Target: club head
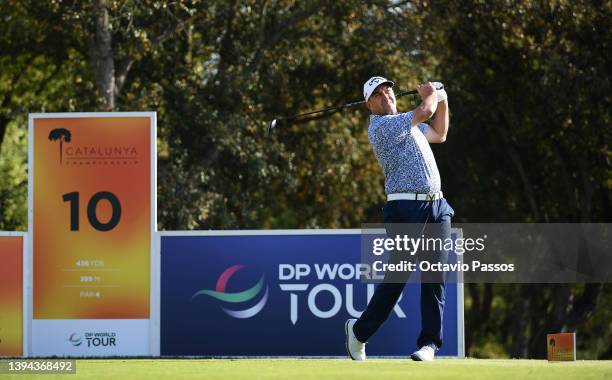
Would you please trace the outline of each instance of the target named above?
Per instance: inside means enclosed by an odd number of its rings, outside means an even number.
[[[271,131],[271,130],[275,128],[277,123],[277,119],[273,119],[269,124],[267,130],[268,135]]]

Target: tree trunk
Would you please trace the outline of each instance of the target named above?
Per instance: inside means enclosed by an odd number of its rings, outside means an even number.
[[[95,0],[93,7],[93,14],[95,29],[95,34],[88,39],[91,63],[93,68],[96,83],[98,91],[102,100],[102,108],[106,111],[110,111],[114,109],[115,105],[115,68],[112,47],[112,38],[110,28],[108,8],[108,0]]]
[[[528,339],[527,337],[528,333],[527,328],[528,324],[529,312],[531,308],[531,299],[530,295],[532,287],[532,284],[518,284],[519,290],[517,293],[518,297],[517,302],[518,307],[515,308],[515,318],[512,327],[513,345],[511,355],[512,358],[524,358],[528,356]]]
[[[473,344],[474,338],[477,334],[476,330],[479,325],[478,313],[480,309],[480,293],[477,284],[471,283],[466,284],[466,285],[471,298],[471,307],[469,313],[467,317],[467,323],[469,328],[466,328],[465,345],[465,350],[468,354]]]
[[[2,150],[2,145],[6,132],[8,124],[10,120],[5,116],[4,115],[0,115],[0,154]]]
[[[471,347],[474,343],[475,337],[480,336],[486,336],[488,325],[489,318],[490,319],[493,296],[493,289],[492,284],[487,283],[480,287],[476,284],[470,283],[466,284],[469,292],[472,299],[472,303],[467,320],[468,322],[468,327],[466,336],[465,347],[466,352],[469,353]]]

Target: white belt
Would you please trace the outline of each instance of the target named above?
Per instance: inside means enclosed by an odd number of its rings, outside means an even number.
[[[437,200],[443,198],[443,193],[441,191],[431,194],[406,193],[396,193],[387,195],[387,201],[404,200],[432,201]]]

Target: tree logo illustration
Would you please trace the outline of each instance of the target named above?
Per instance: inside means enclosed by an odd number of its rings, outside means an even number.
[[[63,157],[63,142],[70,142],[71,140],[71,133],[68,129],[62,128],[52,129],[49,135],[49,140],[54,141],[59,140],[60,144],[60,164],[62,163]]]
[[[549,345],[553,356],[555,354],[555,350],[556,342],[554,338],[552,338],[551,340],[550,338]]]

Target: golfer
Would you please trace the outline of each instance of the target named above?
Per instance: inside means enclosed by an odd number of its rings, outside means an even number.
[[[363,87],[366,104],[371,113],[368,137],[375,155],[384,173],[387,202],[383,210],[383,220],[384,224],[408,223],[419,226],[442,226],[441,231],[450,237],[450,224],[454,211],[442,196],[441,181],[430,143],[441,143],[445,141],[449,125],[449,115],[446,91],[436,90],[430,82],[416,87],[422,103],[410,112],[398,113],[393,87],[394,83],[382,77],[376,76],[369,79]],[[346,345],[348,353],[353,360],[366,360],[365,344],[384,322],[397,302],[404,288],[407,276],[400,281],[389,279],[386,272],[385,279],[377,288],[372,298],[359,319],[350,319],[345,323]],[[417,340],[417,350],[410,357],[417,361],[432,361],[442,344],[442,326],[445,301],[445,286],[443,273],[434,281],[424,281],[422,272],[421,291],[421,332]],[[445,252],[439,252],[438,261],[445,260]],[[430,125],[423,123],[434,116]]]

